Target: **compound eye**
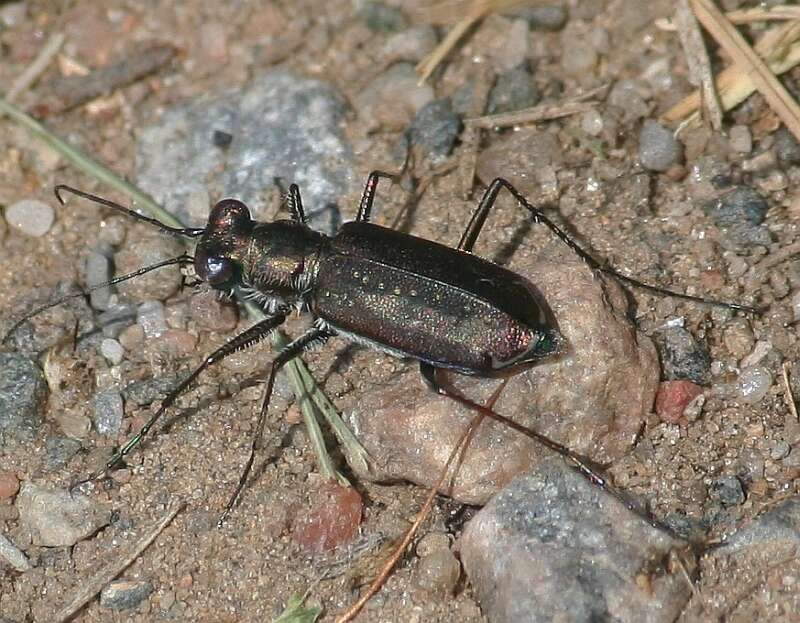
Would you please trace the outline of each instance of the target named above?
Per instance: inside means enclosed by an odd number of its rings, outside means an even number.
[[[230,280],[234,274],[234,265],[232,261],[226,258],[210,256],[205,259],[200,271],[198,271],[199,275],[212,286],[219,286],[224,284]]]

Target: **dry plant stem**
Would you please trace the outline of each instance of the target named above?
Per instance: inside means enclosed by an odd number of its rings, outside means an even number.
[[[800,7],[796,6],[783,5],[765,9],[758,8],[738,10],[727,12],[723,15],[732,23],[738,25],[752,23],[774,21],[787,21],[800,19]],[[663,31],[672,32],[678,30],[677,24],[667,18],[660,18],[655,21],[656,27]]]
[[[437,481],[431,488],[427,497],[416,519],[392,554],[386,562],[379,573],[362,596],[344,613],[336,619],[336,623],[346,623],[350,621],[360,612],[363,607],[382,587],[392,572],[397,563],[403,555],[421,526],[428,517],[439,489],[446,480],[450,467],[458,456],[462,453],[473,433],[484,418],[484,414],[477,414],[470,422],[459,438],[457,443],[451,452]]]
[[[800,139],[800,109],[792,97],[762,60],[758,56],[741,35],[710,0],[690,0],[698,19],[720,45],[733,59],[767,101],[772,109],[796,138]]]
[[[478,156],[481,140],[482,128],[472,125],[466,125],[461,137],[463,149],[459,162],[458,173],[461,189],[462,199],[467,200],[471,198],[475,178]],[[477,117],[484,114],[494,77],[486,65],[482,65],[477,75],[469,112],[469,116]]]
[[[33,85],[40,76],[46,69],[61,47],[65,39],[64,33],[56,33],[51,35],[34,60],[14,81],[6,96],[7,101],[12,102],[16,100],[21,94]]]
[[[694,86],[700,86],[701,97],[706,118],[716,132],[722,128],[722,114],[714,83],[713,76],[708,55],[697,20],[689,5],[689,0],[678,0],[676,5],[675,22],[690,72],[691,81]]]
[[[786,400],[788,404],[790,411],[797,422],[800,421],[796,404],[790,383],[789,370],[792,364],[788,361],[784,361],[782,367],[782,375],[786,396]]]
[[[73,596],[69,603],[62,608],[53,618],[54,623],[63,623],[69,619],[100,592],[104,586],[116,577],[142,554],[156,538],[185,506],[185,502],[179,501],[158,520],[149,526],[144,532],[144,536],[135,543],[125,554],[115,554],[111,561],[109,562],[89,579],[81,583],[82,587]]]
[[[775,74],[785,73],[800,62],[800,21],[793,21],[767,32],[757,43],[754,49],[763,58]],[[723,109],[730,110],[742,102],[754,92],[755,86],[747,74],[739,66],[734,64],[720,73],[716,79],[716,87]],[[690,123],[697,118],[696,112],[702,103],[699,92],[695,91],[675,105],[661,117],[665,122],[677,122],[683,120]]]
[[[603,85],[586,93],[555,104],[545,104],[510,112],[465,119],[465,125],[488,129],[510,127],[523,124],[541,122],[561,118],[588,111],[594,108],[595,104],[587,101],[601,95],[607,91],[608,85]]]
[[[417,65],[416,69],[420,76],[419,84],[424,83],[472,26],[491,13],[508,9],[527,4],[532,4],[531,0],[474,0],[469,7],[466,17],[457,22],[435,49]],[[452,3],[442,3],[451,5],[450,10],[458,12],[462,8],[452,6]]]

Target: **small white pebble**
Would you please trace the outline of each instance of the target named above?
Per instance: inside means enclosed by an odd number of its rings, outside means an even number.
[[[729,135],[731,147],[736,151],[742,153],[750,153],[752,150],[752,137],[749,127],[742,125],[735,125],[730,130]]]
[[[760,366],[756,366],[742,370],[739,379],[739,387],[742,399],[751,404],[758,403],[768,392],[773,380],[771,374],[766,368]]]
[[[581,129],[588,134],[592,136],[598,136],[604,130],[604,123],[602,115],[597,110],[590,110],[585,112],[581,119]]]
[[[142,327],[144,334],[147,338],[153,338],[158,337],[164,333],[168,328],[166,321],[164,305],[159,301],[152,300],[142,303],[137,309],[137,323]]]
[[[5,211],[5,218],[9,226],[28,236],[41,237],[49,231],[54,221],[54,210],[49,204],[33,199],[23,199],[7,207]]]
[[[119,365],[122,361],[124,353],[124,350],[122,346],[117,340],[110,338],[106,338],[101,342],[100,351],[104,358],[112,365]]]

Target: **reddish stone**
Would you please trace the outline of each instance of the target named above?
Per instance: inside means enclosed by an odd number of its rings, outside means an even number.
[[[670,423],[678,423],[682,420],[684,411],[691,401],[703,392],[703,388],[690,381],[686,380],[663,381],[659,387],[655,403],[655,409],[657,414],[662,421]]]
[[[4,499],[9,498],[16,494],[19,489],[19,482],[14,473],[6,471],[0,471],[0,499]]]
[[[293,528],[293,539],[309,552],[318,553],[336,548],[351,541],[357,536],[362,516],[363,503],[360,494],[351,487],[345,487],[333,482],[328,482],[313,494],[313,506],[310,513],[297,519]]]

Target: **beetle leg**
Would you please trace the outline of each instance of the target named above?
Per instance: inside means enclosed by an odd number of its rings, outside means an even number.
[[[275,357],[271,363],[270,370],[255,432],[252,438],[250,454],[233,493],[218,521],[218,526],[222,525],[237,501],[246,483],[252,468],[256,453],[261,447],[262,437],[271,396],[277,372],[287,363],[311,347],[325,342],[332,334],[330,330],[318,327],[314,327],[284,347]]]
[[[375,197],[378,182],[380,178],[391,179],[389,180],[398,181],[398,176],[379,170],[374,170],[369,175],[363,191],[356,219],[359,222],[368,222]]]
[[[632,286],[650,291],[656,294],[674,297],[699,303],[757,314],[763,313],[757,308],[741,304],[719,301],[686,294],[648,284],[623,274],[611,267],[598,261],[565,232],[552,221],[539,209],[534,206],[509,182],[502,178],[495,178],[485,192],[477,208],[473,214],[462,236],[457,248],[464,251],[471,252],[491,209],[495,204],[498,193],[503,187],[510,192],[521,206],[529,211],[533,218],[534,222],[543,224],[593,269],[610,275]]]
[[[107,462],[102,471],[91,475],[85,482],[94,480],[116,465],[140,443],[163,414],[190,385],[199,375],[205,369],[230,355],[253,345],[267,337],[286,320],[287,315],[284,311],[280,311],[242,332],[212,353],[186,378],[176,387],[166,395],[159,408],[149,419],[141,429],[118,450]]]
[[[283,197],[294,221],[303,224],[307,223],[299,188],[297,184],[292,183],[286,192],[282,178],[276,176],[272,179]]]

